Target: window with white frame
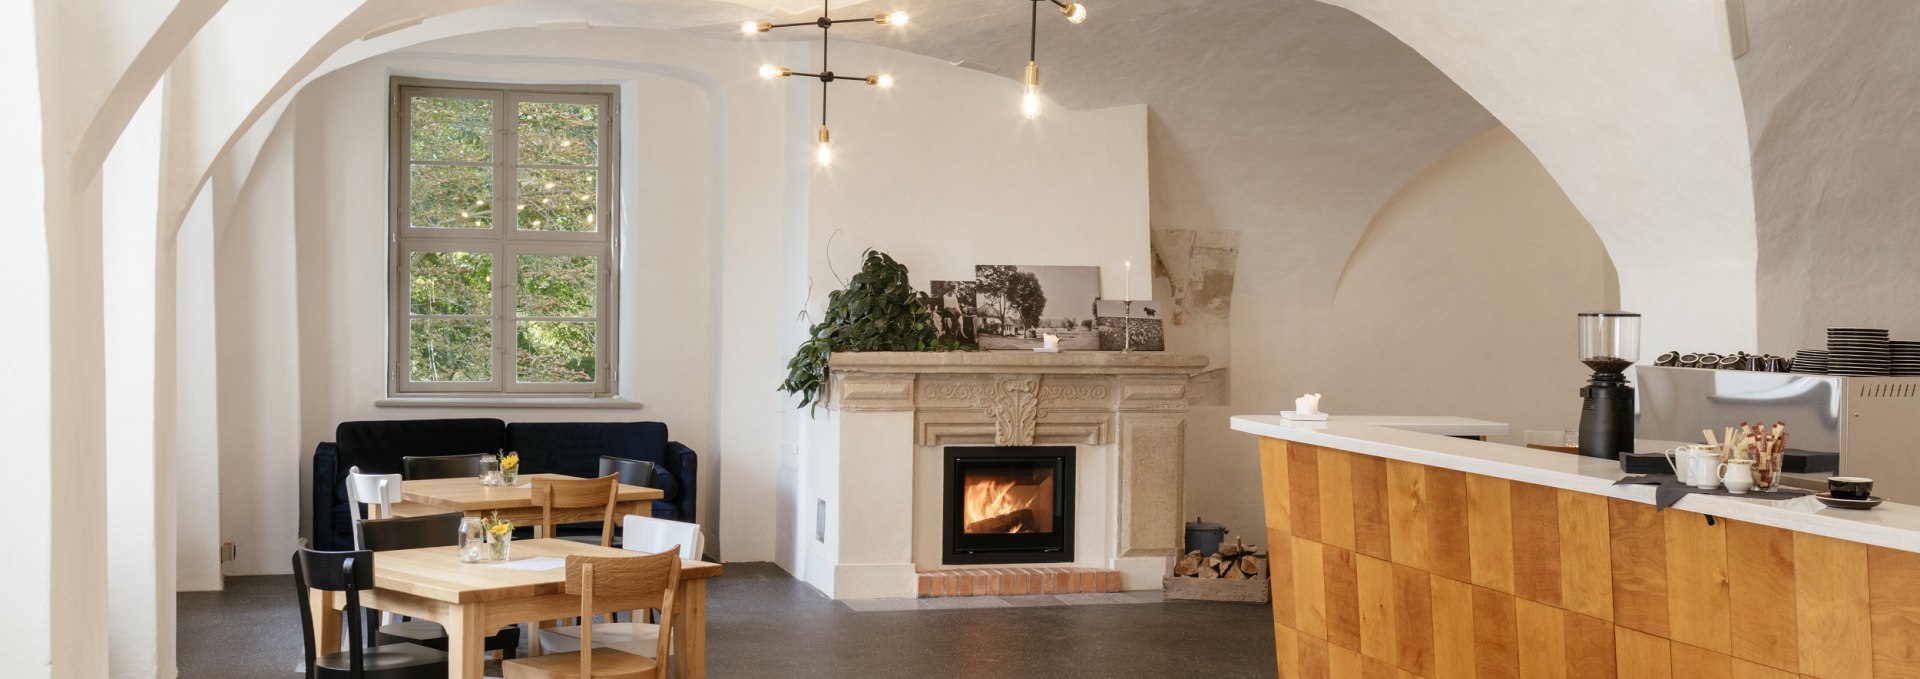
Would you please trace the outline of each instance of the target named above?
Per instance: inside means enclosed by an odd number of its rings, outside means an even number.
[[[398,394],[519,395],[598,395],[611,393],[615,382],[616,243],[614,218],[616,127],[614,88],[518,86],[395,79],[393,84],[390,317],[390,391]]]

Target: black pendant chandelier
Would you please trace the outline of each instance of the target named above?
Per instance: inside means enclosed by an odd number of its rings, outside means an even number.
[[[1021,102],[1021,112],[1028,119],[1036,119],[1041,112],[1040,75],[1037,59],[1037,33],[1039,5],[1045,2],[1050,2],[1058,7],[1062,15],[1072,24],[1079,24],[1085,21],[1088,15],[1086,7],[1078,3],[1066,3],[1059,0],[1029,0],[1032,6],[1032,15],[1030,27],[1030,59],[1025,71],[1023,82],[1024,86]]]
[[[884,89],[893,87],[893,76],[885,74],[872,74],[862,77],[837,76],[829,66],[830,30],[838,23],[869,23],[892,26],[905,26],[908,22],[908,15],[903,12],[893,12],[859,19],[831,19],[827,4],[823,2],[822,15],[814,21],[778,24],[761,21],[746,21],[741,24],[742,33],[750,36],[782,28],[812,26],[822,29],[820,71],[816,73],[801,72],[768,64],[760,66],[759,75],[764,79],[787,78],[798,76],[816,79],[822,84],[821,119],[815,152],[816,162],[821,165],[831,164],[833,156],[827,119],[829,86],[839,81],[856,81]]]

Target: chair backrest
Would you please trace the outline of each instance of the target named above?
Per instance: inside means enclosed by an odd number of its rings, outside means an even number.
[[[623,518],[622,535],[622,549],[648,553],[658,553],[678,547],[680,558],[688,560],[700,560],[704,551],[704,537],[698,524],[634,515],[628,515]]]
[[[459,541],[459,530],[463,516],[459,511],[413,517],[367,520],[360,523],[363,534],[363,549],[372,552],[457,545]]]
[[[553,516],[554,510],[594,507],[603,507],[601,544],[608,547],[611,543],[612,530],[617,503],[619,480],[617,476],[605,476],[597,479],[557,479],[545,477],[536,477],[531,480],[532,500],[533,504],[542,508],[541,530],[544,537],[554,537],[555,523]]]
[[[292,556],[292,566],[300,612],[306,663],[311,675],[316,659],[317,645],[312,617],[310,590],[341,591],[346,592],[346,604],[342,612],[347,621],[351,671],[357,676],[364,670],[363,663],[364,632],[359,592],[374,587],[374,555],[369,551],[325,552],[301,548]]]
[[[402,458],[403,472],[406,479],[430,479],[472,477],[477,478],[481,471],[482,458],[489,456],[483,452],[479,454],[439,456],[407,456]]]
[[[665,667],[669,653],[674,601],[680,576],[681,566],[677,547],[671,551],[645,556],[621,557],[591,557],[570,555],[566,557],[566,593],[580,596],[582,620],[591,621],[594,614],[657,608],[660,612],[656,676],[666,676],[660,669]],[[592,624],[584,624],[580,627],[581,677],[592,677]]]
[[[655,487],[654,477],[655,473],[655,465],[652,461],[630,459],[611,456],[602,456],[599,460],[599,472],[600,476],[617,475],[621,484],[651,488]]]
[[[401,486],[402,478],[400,474],[363,474],[356,465],[350,468],[345,483],[353,527],[354,549],[365,549],[360,532],[360,522],[366,518],[391,518],[391,505],[402,500]],[[364,503],[379,507],[375,516],[363,516],[361,507]]]

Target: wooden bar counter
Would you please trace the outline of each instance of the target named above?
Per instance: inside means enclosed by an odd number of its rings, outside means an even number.
[[[1920,679],[1920,507],[1890,504],[1866,512],[1826,509],[1810,497],[1785,502],[1693,495],[1656,514],[1650,486],[1612,486],[1623,475],[1612,461],[1348,422],[1302,423],[1261,416],[1234,417],[1233,429],[1259,436],[1279,676],[1293,678],[1421,679],[1780,679]]]

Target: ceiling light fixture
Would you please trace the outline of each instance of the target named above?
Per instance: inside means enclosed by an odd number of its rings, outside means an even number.
[[[830,39],[830,30],[835,24],[850,23],[870,23],[887,26],[906,26],[909,22],[909,15],[904,12],[892,12],[861,19],[831,19],[827,5],[823,2],[822,15],[814,21],[779,24],[762,21],[744,21],[740,27],[742,34],[750,36],[780,28],[807,26],[816,26],[822,30],[821,70],[817,73],[799,72],[769,64],[760,66],[759,74],[764,80],[800,76],[817,79],[822,83],[821,125],[817,134],[815,161],[822,166],[831,164],[833,157],[827,118],[828,85],[840,80],[857,80],[882,89],[891,89],[895,80],[890,74],[873,74],[860,78],[838,76],[830,69],[828,44]]]
[[[1085,21],[1088,15],[1086,7],[1079,3],[1066,3],[1059,0],[1029,0],[1032,6],[1032,17],[1030,27],[1030,59],[1024,74],[1020,110],[1027,119],[1036,119],[1041,113],[1040,71],[1037,62],[1037,42],[1038,8],[1042,2],[1050,2],[1058,6],[1062,15],[1072,24],[1079,24]]]

